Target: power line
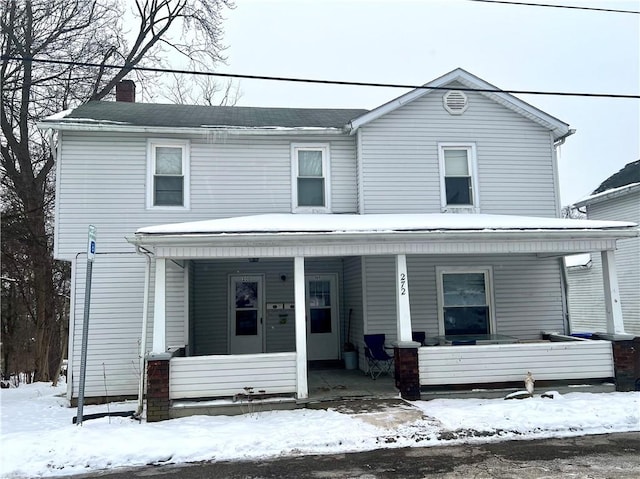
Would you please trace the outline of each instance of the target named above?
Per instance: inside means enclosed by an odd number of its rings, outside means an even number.
[[[256,80],[279,81],[301,83],[353,86],[380,87],[389,88],[438,90],[450,90],[450,87],[443,86],[439,87],[435,86],[403,84],[347,81],[273,76],[210,72],[206,71],[177,69],[124,65],[117,65],[83,62],[4,55],[0,55],[0,59],[53,64],[83,67],[93,67],[107,69],[125,69],[129,71],[142,71],[160,73],[169,73],[193,75]],[[548,91],[514,90],[507,90],[495,88],[478,88],[456,87],[456,90],[471,92],[501,93],[532,95],[609,98],[640,99],[640,94],[589,93]]]
[[[576,6],[553,4],[531,3],[501,0],[467,0],[474,2],[490,3],[514,5],[529,6],[543,7],[558,8],[568,9],[585,10],[594,11],[615,13],[619,13],[640,14],[640,11],[623,10],[591,7],[580,6]]]

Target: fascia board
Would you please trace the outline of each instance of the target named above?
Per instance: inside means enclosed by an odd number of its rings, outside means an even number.
[[[622,187],[617,188],[594,195],[588,197],[581,200],[577,202],[572,205],[573,207],[578,208],[612,199],[629,194],[635,192],[640,191],[640,183],[634,183],[629,185]]]
[[[434,91],[431,87],[442,87],[456,80],[471,89],[490,90],[500,90],[497,87],[461,69],[456,69],[433,81],[425,84],[423,88],[417,88],[361,116],[350,123],[350,134],[354,134],[357,129],[406,104]],[[484,92],[479,93],[528,118],[546,128],[554,132],[556,139],[566,135],[569,131],[569,125],[508,93],[502,92]]]
[[[88,131],[134,133],[139,133],[163,135],[172,134],[180,134],[199,135],[218,132],[247,135],[315,135],[338,134],[345,134],[344,128],[322,128],[324,127],[312,128],[303,127],[295,128],[282,127],[266,128],[247,128],[207,127],[185,128],[142,126],[102,123],[60,122],[39,121],[35,125],[40,129],[53,129],[61,131]]]
[[[237,246],[241,245],[266,246],[297,244],[302,240],[306,242],[315,242],[329,245],[333,243],[384,242],[467,241],[574,241],[610,239],[620,239],[640,236],[640,230],[635,227],[596,230],[552,230],[482,231],[461,231],[399,232],[375,233],[264,233],[236,234],[232,233],[218,234],[137,234],[125,238],[130,243],[136,245],[161,246]]]

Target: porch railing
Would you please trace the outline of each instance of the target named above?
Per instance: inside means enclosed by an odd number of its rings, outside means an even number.
[[[541,342],[497,345],[447,346],[423,347],[419,349],[419,368],[420,384],[426,386],[435,385],[496,383],[518,381],[523,381],[527,372],[531,372],[536,380],[569,380],[610,378],[614,377],[613,355],[611,341],[591,341],[559,342]]]
[[[229,355],[219,355],[172,358],[170,362],[169,396],[172,400],[185,399],[227,397],[239,395],[262,395],[296,393],[296,352],[284,353]]]

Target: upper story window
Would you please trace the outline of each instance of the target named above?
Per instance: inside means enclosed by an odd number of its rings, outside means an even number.
[[[478,210],[478,195],[475,144],[458,144],[440,143],[439,148],[442,211],[455,211],[474,212]]]
[[[148,173],[147,208],[189,208],[189,142],[185,140],[150,140],[148,146]]]
[[[325,144],[292,144],[292,188],[293,212],[330,212],[329,155],[329,146]]]

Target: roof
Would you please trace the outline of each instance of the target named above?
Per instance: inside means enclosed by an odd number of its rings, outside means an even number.
[[[75,109],[53,115],[39,122],[40,128],[73,129],[89,130],[93,129],[137,131],[174,131],[178,129],[240,129],[269,130],[273,132],[279,130],[324,130],[329,129],[354,132],[359,128],[389,112],[434,91],[428,88],[418,88],[371,111],[364,109],[261,108],[257,107],[180,105],[172,104],[154,104],[123,102],[89,102]],[[572,134],[569,125],[506,92],[480,92],[485,96],[526,117],[553,132],[556,139]],[[453,81],[472,89],[497,90],[495,86],[459,68],[423,86],[428,87],[444,87]]]
[[[499,90],[499,88],[460,68],[458,68],[412,91],[378,107],[351,122],[351,133],[355,132],[358,128],[400,107],[434,91],[428,87],[441,88],[452,82],[457,82],[470,89],[485,90]],[[570,129],[569,125],[508,93],[499,91],[497,92],[479,92],[483,95],[501,104],[507,108],[530,119],[553,132],[556,140],[571,135],[576,131]]]
[[[593,194],[601,193],[606,191],[635,183],[640,183],[640,160],[636,160],[636,161],[629,163],[616,173],[609,177],[596,188],[593,192]]]
[[[332,128],[341,129],[353,119],[367,112],[363,109],[316,109],[294,108],[267,108],[224,106],[210,106],[97,101],[87,103],[62,115],[55,115],[44,120],[43,123],[82,124],[90,125],[97,123],[109,125],[149,127],[196,128],[222,128],[226,127],[247,128]]]
[[[626,165],[620,170],[605,180],[594,190],[592,194],[581,200],[575,203],[574,207],[580,207],[615,197],[621,196],[631,192],[640,190],[640,159]]]
[[[490,231],[546,231],[631,229],[638,225],[630,222],[528,217],[522,216],[478,214],[367,214],[302,214],[284,213],[247,216],[151,226],[138,229],[136,235],[178,235],[201,234],[213,235],[232,234],[341,233],[390,233],[397,232]]]

